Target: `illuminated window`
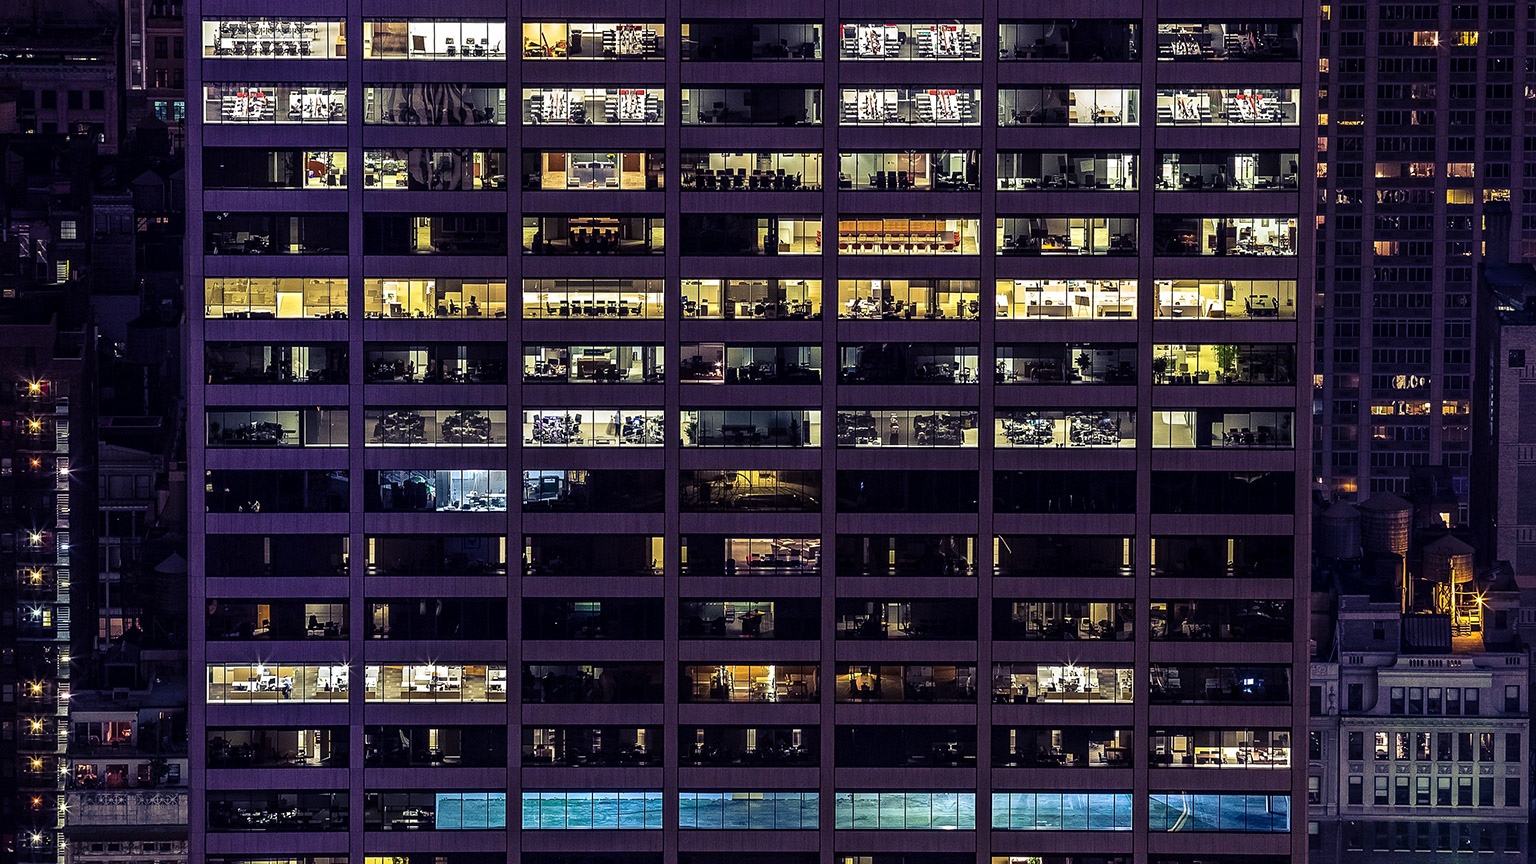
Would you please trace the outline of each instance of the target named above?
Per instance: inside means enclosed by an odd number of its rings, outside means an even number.
[[[1132,794],[1128,792],[995,792],[992,796],[993,807],[992,826],[993,830],[1018,830],[1027,831],[1048,830],[1131,831]]]
[[[819,826],[819,792],[717,792],[679,792],[679,828],[702,830],[816,830]]]
[[[661,790],[639,791],[522,792],[522,830],[660,830],[662,826],[663,803]]]
[[[835,827],[840,830],[975,830],[975,794],[970,792],[925,791],[917,792],[840,792],[835,793]]]

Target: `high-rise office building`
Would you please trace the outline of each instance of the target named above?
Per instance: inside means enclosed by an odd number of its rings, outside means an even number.
[[[1445,465],[1460,505],[1450,516],[1455,526],[1467,523],[1471,449],[1472,367],[1476,273],[1490,243],[1507,243],[1513,260],[1536,252],[1536,224],[1519,215],[1530,185],[1525,153],[1535,116],[1528,110],[1524,83],[1530,71],[1531,7],[1500,2],[1338,2],[1325,5],[1317,147],[1320,152],[1317,275],[1320,292],[1317,366],[1319,438],[1314,472],[1336,496],[1359,502],[1380,491],[1406,495],[1415,466]],[[1512,207],[1514,228],[1505,239],[1485,234],[1485,206]]]
[[[202,670],[189,717],[192,862],[706,862],[727,854],[759,862],[878,864],[1004,861],[1278,864],[1304,854],[1304,771],[1293,770],[1292,743],[1305,733],[1314,146],[1317,15],[1307,4],[1100,3],[1086,19],[1020,4],[549,3],[197,2],[188,3],[188,235],[193,238],[189,432],[191,665]]]

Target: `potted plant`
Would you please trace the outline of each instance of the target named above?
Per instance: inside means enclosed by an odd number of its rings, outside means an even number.
[[[1217,365],[1217,374],[1224,377],[1229,376],[1235,376],[1235,368],[1238,355],[1237,346],[1232,344],[1217,344],[1215,348],[1215,357]]]

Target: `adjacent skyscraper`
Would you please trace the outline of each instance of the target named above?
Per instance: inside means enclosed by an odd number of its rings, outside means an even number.
[[[188,179],[195,314],[191,359],[192,663],[206,671],[192,708],[193,862],[666,862],[719,860],[876,864],[1005,861],[1279,864],[1305,852],[1304,781],[1291,750],[1306,728],[1313,264],[1317,15],[1308,4],[1099,3],[1088,17],[1021,4],[500,3],[267,2],[189,4]]]
[[[1408,493],[1410,472],[1417,466],[1445,465],[1460,505],[1451,513],[1452,527],[1466,523],[1472,440],[1473,314],[1478,264],[1486,257],[1517,261],[1522,253],[1536,254],[1536,226],[1521,216],[1529,182],[1526,137],[1536,120],[1526,105],[1531,7],[1507,3],[1341,3],[1325,6],[1318,136],[1321,161],[1317,264],[1321,303],[1317,363],[1319,440],[1315,474],[1337,496],[1361,502],[1376,492]],[[1513,230],[1502,240],[1484,232],[1487,205],[1514,208]],[[1488,249],[1487,243],[1508,243],[1511,258]]]

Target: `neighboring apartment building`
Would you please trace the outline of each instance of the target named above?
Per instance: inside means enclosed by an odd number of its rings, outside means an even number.
[[[72,544],[71,538],[91,537],[91,522],[77,515],[94,513],[96,367],[94,327],[88,319],[84,275],[89,250],[81,227],[90,221],[87,203],[60,191],[61,152],[92,153],[91,136],[68,144],[62,137],[0,136],[6,169],[0,187],[0,337],[0,511],[0,790],[0,861],[52,864],[61,858],[69,710],[80,658],[89,656],[94,625],[94,593],[88,589],[95,566],[94,543]]]
[[[14,127],[10,111],[0,113],[0,133],[22,132],[45,135],[64,134],[93,137],[101,154],[116,153],[121,139],[120,81],[117,33],[121,23],[113,8],[87,0],[16,0],[0,9],[0,93],[15,98]]]
[[[72,676],[72,658],[88,653],[90,642],[71,626],[73,609],[82,600],[72,594],[71,575],[77,567],[91,567],[92,551],[71,548],[71,512],[91,513],[91,491],[78,482],[71,465],[89,465],[93,447],[91,335],[62,304],[49,304],[17,314],[0,313],[0,364],[5,378],[3,417],[0,421],[0,564],[6,571],[0,679],[0,722],[9,734],[3,737],[6,798],[0,805],[7,861],[52,863],[62,848],[58,831],[64,822],[64,775]]]
[[[126,59],[124,66],[125,111],[129,127],[138,127],[152,118],[166,125],[173,150],[179,151],[184,144],[186,41],[181,0],[123,0],[123,49]]]
[[[1527,196],[1536,194],[1527,153],[1536,118],[1527,106],[1525,83],[1531,74],[1530,34],[1536,6],[1501,2],[1337,2],[1326,4],[1318,130],[1320,206],[1318,232],[1319,328],[1316,475],[1336,497],[1360,501],[1381,490],[1404,494],[1415,466],[1446,465],[1461,505],[1453,516],[1457,524],[1467,524],[1470,473],[1474,298],[1478,267],[1494,238],[1484,235],[1485,209],[1490,204],[1513,207],[1515,230],[1507,240],[1514,259],[1536,247],[1536,220],[1520,215]]]
[[[187,782],[185,652],[136,644],[132,632],[128,640],[102,653],[102,665],[111,669],[118,686],[80,694],[72,701],[66,800],[68,812],[63,834],[66,841],[64,861],[73,864],[181,864],[187,860]],[[184,568],[177,568],[176,577],[185,578]]]
[[[0,533],[5,579],[0,704],[4,709],[1,820],[6,829],[1,860],[62,863],[75,852],[114,861],[129,847],[158,855],[185,847],[185,575],[183,510],[169,476],[180,424],[176,340],[179,304],[145,300],[134,248],[148,232],[136,225],[134,196],[111,187],[97,135],[33,134],[0,136],[0,249],[0,362],[10,377],[0,427],[0,513],[8,524]],[[152,807],[139,807],[148,786],[157,787]],[[181,571],[169,576],[155,569],[165,560]],[[153,447],[153,454],[122,447],[124,441]],[[95,712],[83,720],[71,714],[85,706]],[[119,167],[137,167],[137,162],[110,160]],[[180,800],[163,807],[167,794]]]
[[[1314,616],[1326,625],[1314,631],[1321,652],[1313,667],[1309,792],[1313,862],[1400,861],[1408,853],[1427,861],[1460,860],[1470,853],[1494,855],[1494,860],[1524,861],[1528,852],[1530,651],[1517,635],[1518,593],[1506,569],[1475,572],[1471,545],[1444,534],[1422,545],[1417,540],[1407,557],[1367,552],[1365,559],[1323,559]],[[1406,600],[1400,579],[1404,560],[1412,562]],[[1319,550],[1328,545],[1323,537],[1339,525],[1321,528]],[[1357,516],[1353,537],[1361,537]]]
[[[256,8],[187,3],[189,236],[203,251],[190,257],[190,513],[190,860],[227,864],[392,861],[665,864],[733,859],[780,864],[932,864],[1038,858],[1056,864],[1277,864],[1305,853],[1304,780],[1290,749],[1306,729],[1312,277],[1316,12],[1309,4],[1098,3],[1087,19],[1011,2],[849,4],[444,2],[428,10],[402,3],[271,0]]]

